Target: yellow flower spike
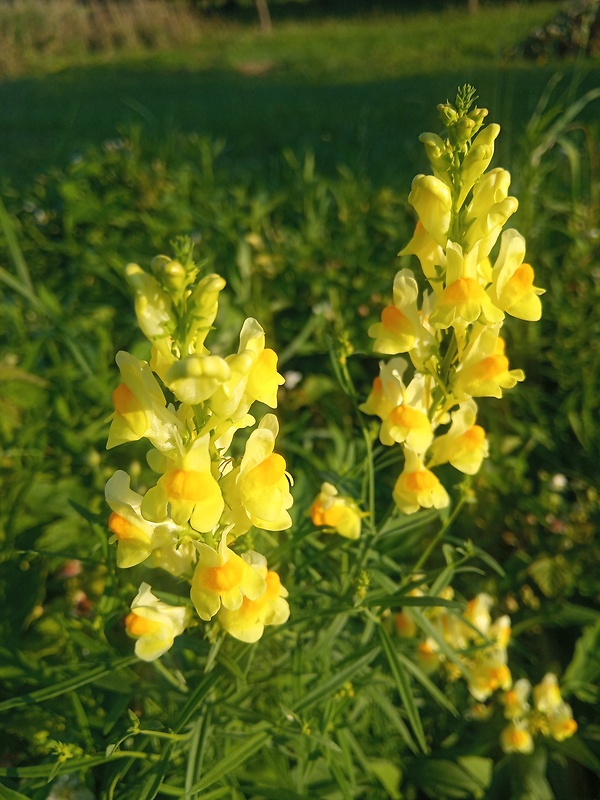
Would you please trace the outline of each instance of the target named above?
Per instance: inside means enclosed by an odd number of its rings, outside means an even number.
[[[413,180],[408,198],[409,203],[413,206],[424,228],[439,246],[445,247],[452,216],[452,193],[450,188],[435,176],[419,174]]]
[[[457,202],[456,208],[460,209],[473,185],[478,180],[488,167],[494,154],[494,142],[500,132],[500,126],[492,123],[481,130],[474,140],[461,166],[460,179],[460,191]]]
[[[433,507],[437,509],[445,508],[449,503],[449,497],[446,491],[435,474],[424,467],[421,457],[407,447],[404,447],[405,459],[404,469],[396,481],[393,492],[393,499],[400,510],[406,514],[415,513],[420,508],[429,508]]]
[[[174,413],[167,408],[165,397],[147,363],[139,360],[125,351],[119,351],[116,356],[116,362],[120,370],[122,382],[115,390],[112,397],[115,410],[108,435],[107,450],[125,442],[136,441],[144,437],[149,439],[156,448],[165,452],[173,451],[179,444],[184,427]]]
[[[312,522],[317,526],[324,526],[334,532],[346,538],[355,540],[359,538],[361,530],[361,519],[363,515],[358,506],[351,498],[339,495],[338,490],[330,483],[324,481],[319,494],[313,503],[310,510]]]
[[[452,419],[451,427],[447,433],[436,438],[430,448],[431,458],[428,463],[429,468],[445,463],[449,463],[458,470],[466,474],[473,475],[479,471],[483,459],[489,455],[489,444],[486,438],[484,429],[480,426],[475,424],[477,409],[474,400],[468,400],[460,405],[458,410],[451,415]]]
[[[232,636],[241,641],[252,643],[260,639],[266,626],[284,624],[289,617],[290,611],[286,598],[289,594],[283,585],[277,572],[267,570],[266,562],[263,557],[251,551],[243,554],[242,558],[264,579],[266,586],[264,593],[255,600],[244,595],[241,606],[235,611],[222,606],[218,614],[218,619],[222,627]]]
[[[398,256],[411,255],[416,255],[421,265],[422,271],[436,294],[442,290],[443,276],[446,266],[446,256],[443,249],[427,231],[419,219],[416,225],[413,237],[405,247],[399,252]]]
[[[191,405],[196,405],[209,399],[221,385],[227,381],[231,375],[230,367],[223,358],[211,355],[190,355],[176,362],[169,368],[165,379],[167,385],[181,402]]]
[[[504,728],[500,735],[500,744],[504,753],[520,753],[529,754],[533,752],[534,748],[534,741],[530,730],[527,721],[521,720],[513,720],[508,726]]]
[[[168,332],[173,320],[173,309],[170,297],[160,286],[156,279],[142,270],[137,264],[129,264],[125,269],[125,276],[135,293],[135,310],[138,323],[143,333],[163,354],[168,359],[171,355],[172,338]]]
[[[152,661],[160,657],[172,646],[175,637],[181,634],[189,624],[190,613],[188,608],[181,606],[171,606],[161,601],[152,593],[151,588],[147,583],[142,583],[136,596],[131,605],[131,611],[125,620],[125,626],[128,634],[137,640],[135,646],[135,652],[137,657],[145,661]]]
[[[503,342],[498,335],[499,325],[488,328],[481,327],[473,332],[469,342],[462,355],[461,361],[451,382],[451,389],[453,394],[459,401],[472,397],[494,396],[498,398],[502,397],[502,389],[508,389],[514,387],[517,382],[524,380],[525,374],[521,369],[509,370],[509,362],[504,353]]]
[[[539,295],[543,294],[544,290],[533,286],[534,272],[531,266],[523,262],[525,255],[525,240],[515,229],[508,229],[503,234],[501,240],[500,251],[492,272],[492,284],[488,291],[489,296],[494,304],[512,316],[529,321],[536,321],[541,318],[542,310]]]
[[[521,678],[514,683],[513,687],[501,695],[500,700],[504,708],[504,716],[508,719],[519,719],[525,716],[530,710],[530,705],[528,700],[531,690],[531,683],[525,678]]]
[[[290,478],[286,470],[286,463],[282,456],[273,452],[279,428],[276,416],[270,414],[266,414],[248,440],[237,478],[237,485],[241,502],[253,524],[262,529],[274,531],[282,530],[291,526],[291,518],[288,511],[293,502],[290,491]]]
[[[226,544],[227,536],[224,531],[218,551],[201,542],[196,543],[199,557],[192,581],[190,596],[199,615],[203,620],[208,621],[217,613],[222,606],[230,610],[240,609],[244,596],[256,601],[266,590],[265,578],[252,565],[229,549]]]
[[[437,328],[445,329],[458,324],[469,324],[481,319],[486,324],[491,325],[503,320],[505,314],[492,303],[478,279],[476,252],[464,252],[458,244],[448,242],[446,250],[447,259],[446,286],[436,300],[436,307],[430,318],[431,325]]]

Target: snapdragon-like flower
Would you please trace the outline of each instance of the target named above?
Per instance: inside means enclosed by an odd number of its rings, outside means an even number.
[[[339,495],[338,491],[331,483],[323,482],[320,492],[311,507],[310,511],[313,524],[324,527],[329,530],[349,539],[358,539],[361,531],[361,519],[363,515],[355,501],[348,497]]]
[[[489,445],[484,428],[475,424],[477,409],[474,400],[469,400],[459,406],[458,410],[452,414],[452,423],[447,433],[437,437],[430,448],[431,458],[427,467],[431,467],[448,462],[454,467],[465,474],[474,475],[479,471],[482,461],[489,454]]]
[[[190,596],[201,619],[208,621],[217,613],[222,606],[231,610],[239,609],[245,596],[252,600],[257,600],[264,594],[266,587],[264,576],[254,567],[248,552],[240,556],[234,553],[226,544],[226,536],[223,535],[218,551],[200,541],[197,545],[199,557],[192,581]]]
[[[433,508],[440,509],[446,507],[449,502],[448,494],[436,475],[430,470],[424,467],[422,459],[418,454],[406,447],[405,451],[405,464],[404,469],[396,481],[393,492],[393,499],[400,510],[406,514],[414,513],[420,508]]]
[[[124,621],[127,632],[131,637],[136,639],[135,652],[139,659],[146,661],[153,661],[165,653],[172,645],[176,636],[180,635],[190,622],[190,610],[184,606],[172,606],[159,600],[152,592],[148,583],[142,583],[136,596],[131,605],[131,611]]]
[[[107,450],[123,443],[146,438],[160,450],[166,451],[174,449],[181,436],[183,426],[174,413],[167,408],[164,394],[146,362],[140,361],[125,351],[120,351],[115,358],[121,373],[121,382],[114,391],[112,397],[114,409],[107,445]]]
[[[287,600],[288,592],[282,584],[278,573],[267,569],[266,559],[258,554],[251,552],[243,555],[249,561],[258,574],[264,579],[265,590],[258,598],[254,599],[244,595],[241,605],[236,609],[231,609],[223,605],[218,614],[218,619],[222,627],[233,637],[245,642],[252,643],[257,641],[262,635],[266,626],[284,624],[289,617],[290,610]]]

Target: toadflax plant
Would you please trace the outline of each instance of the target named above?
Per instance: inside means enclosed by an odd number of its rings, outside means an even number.
[[[257,424],[250,411],[255,400],[276,409],[278,387],[284,381],[277,371],[277,354],[265,346],[265,330],[251,317],[242,326],[238,352],[224,357],[210,353],[206,343],[217,315],[219,295],[226,283],[218,274],[203,275],[193,260],[191,243],[183,241],[177,244],[177,258],[158,256],[152,262],[152,275],[133,263],[126,268],[126,276],[135,294],[135,311],[140,328],[153,346],[149,364],[122,350],[115,356],[122,380],[112,395],[114,407],[107,448],[146,438],[151,446],[146,459],[158,478],[142,495],[131,488],[130,475],[119,469],[107,482],[105,493],[111,511],[109,526],[117,543],[117,565],[125,569],[142,563],[165,570],[190,585],[191,605],[171,606],[154,595],[148,582],[142,583],[125,622],[127,631],[136,641],[136,656],[149,662],[163,655],[193,619],[191,604],[202,621],[216,620],[231,636],[246,642],[258,641],[267,625],[284,623],[290,614],[285,591],[276,572],[269,570],[264,556],[252,550],[237,554],[234,543],[254,526],[271,532],[290,528],[291,481],[284,458],[275,451],[279,425],[275,415],[267,412]],[[255,425],[238,459],[229,453],[237,431]],[[163,387],[174,400],[167,403]]]
[[[448,103],[438,106],[445,131],[443,137],[429,132],[420,135],[434,174],[415,176],[408,200],[419,216],[413,237],[399,255],[416,255],[429,288],[421,294],[412,269],[400,269],[393,282],[393,302],[382,310],[381,321],[368,329],[376,352],[395,357],[380,364],[380,372],[361,410],[381,418],[380,441],[385,446],[401,445],[405,465],[395,484],[393,499],[402,513],[411,514],[422,508],[443,508],[449,504],[448,493],[432,469],[447,462],[466,475],[476,474],[488,452],[486,433],[477,423],[477,398],[497,397],[524,379],[523,370],[510,368],[501,331],[506,315],[530,321],[540,320],[542,289],[534,287],[534,270],[525,260],[525,240],[516,229],[503,227],[519,205],[515,197],[509,196],[510,174],[500,167],[488,171],[500,125],[484,125],[487,109],[473,108],[474,90],[468,85],[459,91],[455,105]],[[492,262],[490,254],[499,239],[499,252]]]

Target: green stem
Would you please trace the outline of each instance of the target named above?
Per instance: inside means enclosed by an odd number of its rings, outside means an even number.
[[[419,558],[412,570],[412,575],[421,571],[427,561],[442,539],[454,522],[459,514],[466,499],[464,492],[457,503],[455,508]]]

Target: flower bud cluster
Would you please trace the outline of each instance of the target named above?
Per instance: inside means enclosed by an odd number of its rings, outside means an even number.
[[[448,494],[431,468],[448,463],[466,475],[476,474],[489,451],[485,430],[477,424],[477,397],[497,397],[524,379],[523,370],[510,368],[501,331],[506,315],[534,322],[541,317],[540,289],[534,286],[534,270],[525,260],[525,239],[514,229],[501,230],[518,205],[516,198],[509,196],[510,174],[502,168],[489,169],[500,127],[494,124],[482,127],[486,109],[469,110],[468,103],[457,101],[457,107],[445,103],[440,113],[448,129],[444,137],[429,132],[420,136],[434,174],[415,176],[408,199],[418,217],[414,235],[400,255],[416,255],[429,286],[422,294],[412,269],[401,269],[394,278],[392,302],[383,309],[380,321],[369,328],[376,352],[394,357],[383,363],[362,410],[381,419],[380,440],[385,445],[399,444],[404,450],[404,469],[396,481],[393,496],[400,511],[410,514],[421,508],[444,508],[449,502]]]
[[[217,273],[200,276],[189,246],[182,244],[179,259],[159,256],[152,261],[152,275],[133,263],[125,271],[134,292],[138,324],[153,347],[149,364],[122,350],[115,356],[122,380],[113,393],[114,412],[111,419],[107,448],[145,438],[152,446],[146,458],[157,478],[142,495],[132,489],[130,476],[120,469],[106,482],[106,500],[112,511],[108,525],[117,543],[117,564],[125,569],[142,563],[162,569],[190,584],[190,606],[169,606],[158,599],[144,582],[125,622],[128,633],[136,639],[136,655],[147,661],[161,656],[192,620],[191,605],[203,621],[215,618],[231,636],[250,643],[260,638],[266,625],[285,623],[289,615],[286,593],[277,573],[268,569],[265,557],[252,550],[236,554],[231,546],[254,526],[271,532],[290,528],[291,480],[284,458],[275,451],[279,425],[274,413],[266,413],[247,437],[241,457],[229,454],[236,433],[257,423],[249,411],[256,401],[275,409],[282,377],[277,371],[277,354],[265,346],[265,331],[253,317],[245,320],[240,333],[238,352],[224,357],[210,352],[205,343],[217,316],[219,295],[226,283]]]

